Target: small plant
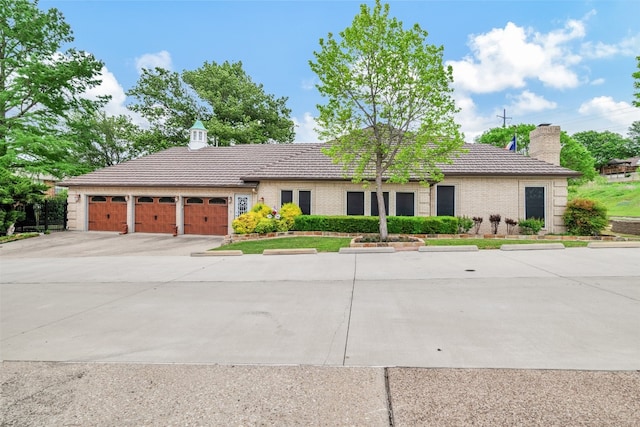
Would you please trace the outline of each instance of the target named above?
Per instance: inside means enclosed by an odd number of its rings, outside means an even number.
[[[536,218],[531,218],[527,219],[521,219],[518,223],[520,230],[521,234],[528,235],[537,235],[544,225],[544,220]]]
[[[608,223],[606,207],[597,201],[589,199],[574,199],[567,204],[566,210],[563,216],[564,222],[569,233],[575,235],[585,235],[583,236],[597,235],[606,227]]]
[[[261,218],[255,227],[255,232],[260,234],[264,234],[274,232],[277,230],[277,223],[278,221],[272,218]]]
[[[479,231],[481,225],[483,221],[483,218],[481,217],[473,217],[472,220],[474,224],[474,233],[478,235]]]
[[[492,231],[494,235],[498,233],[498,228],[501,221],[501,215],[497,214],[492,214],[494,215],[490,215],[489,219],[491,223]]]
[[[474,224],[473,220],[466,216],[456,218],[458,219],[458,233],[461,234],[466,234],[472,228]]]
[[[507,234],[509,235],[513,234],[514,227],[519,224],[518,223],[516,220],[514,220],[506,217],[505,222],[507,226]]]

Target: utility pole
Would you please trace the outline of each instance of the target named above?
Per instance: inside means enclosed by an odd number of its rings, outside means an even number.
[[[506,126],[506,120],[508,119],[512,119],[512,117],[507,117],[506,114],[506,109],[503,109],[503,115],[501,116],[499,115],[496,117],[504,119],[503,120],[503,128],[507,127]]]

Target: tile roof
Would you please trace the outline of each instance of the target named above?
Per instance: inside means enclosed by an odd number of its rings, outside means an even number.
[[[323,143],[308,144],[286,144],[242,145],[227,147],[207,147],[193,151],[185,147],[177,147],[65,180],[60,184],[66,186],[154,186],[223,187],[255,186],[257,181],[272,179],[327,180],[345,180],[342,166],[335,163],[321,151]],[[579,173],[535,159],[485,144],[465,144],[466,153],[455,159],[452,164],[439,165],[445,176],[533,176],[551,175],[556,176],[577,176]]]

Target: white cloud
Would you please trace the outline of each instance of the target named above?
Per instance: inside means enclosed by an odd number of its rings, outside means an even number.
[[[495,115],[485,117],[478,114],[476,106],[473,100],[470,96],[466,95],[461,92],[454,92],[454,96],[456,107],[460,109],[455,118],[457,123],[461,124],[461,130],[464,134],[466,142],[472,143],[476,137],[482,134],[485,130],[496,127],[496,119]]]
[[[590,85],[594,86],[601,85],[605,83],[605,79],[603,78],[597,78],[599,79],[592,80],[590,83]]]
[[[569,20],[562,29],[555,30],[545,34],[534,32],[510,22],[503,28],[495,28],[486,33],[472,36],[468,43],[473,55],[458,61],[447,61],[453,67],[455,87],[473,93],[488,93],[501,91],[510,88],[525,88],[527,79],[536,79],[548,86],[559,89],[576,87],[580,83],[577,74],[570,68],[581,62],[581,57],[571,52],[570,43],[585,36],[584,22],[576,20]]]
[[[139,74],[141,74],[143,69],[153,69],[157,67],[166,69],[171,71],[172,67],[172,61],[171,56],[169,52],[165,50],[155,53],[147,53],[135,59],[135,63]]]
[[[640,120],[640,108],[635,107],[625,101],[617,102],[610,96],[600,96],[583,103],[579,107],[578,112],[593,121],[599,121],[602,123],[608,123],[611,127],[626,129],[635,121]]]
[[[515,96],[508,95],[507,97],[513,100],[510,110],[515,114],[521,115],[526,113],[537,112],[557,108],[557,103],[547,100],[543,97],[535,94],[530,91],[526,90]]]
[[[601,59],[608,58],[619,55],[626,56],[637,56],[638,52],[640,52],[640,33],[622,39],[619,43],[609,44],[601,42],[594,43],[592,42],[586,42],[581,45],[581,54],[585,57],[591,59]]]
[[[92,88],[85,93],[85,96],[90,99],[96,99],[100,96],[111,96],[110,100],[103,108],[107,115],[113,116],[122,115],[129,116],[135,124],[142,126],[148,126],[147,121],[138,114],[129,110],[125,105],[127,97],[123,88],[117,80],[114,74],[107,69],[107,67],[103,67],[100,73],[99,79],[102,80],[100,84]]]
[[[295,143],[310,143],[321,142],[316,131],[313,129],[317,126],[314,118],[309,112],[305,112],[301,120],[295,117],[291,118],[294,122],[295,128]]]

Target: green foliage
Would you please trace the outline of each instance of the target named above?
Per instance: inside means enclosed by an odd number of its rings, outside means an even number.
[[[286,107],[287,97],[276,98],[272,95],[265,93],[263,86],[253,82],[243,69],[241,62],[233,63],[225,62],[221,64],[205,62],[199,69],[178,73],[159,68],[152,70],[144,70],[135,87],[126,93],[136,99],[130,108],[139,113],[151,123],[151,128],[138,139],[137,149],[141,151],[152,152],[174,146],[185,146],[188,142],[188,130],[197,119],[201,120],[207,129],[211,143],[222,146],[234,144],[245,144],[279,142],[284,143],[292,142],[294,138],[294,125],[290,118],[291,110]]]
[[[82,95],[99,83],[98,78],[103,65],[90,54],[70,48],[64,50],[73,40],[72,31],[60,12],[53,8],[43,11],[38,8],[37,1],[19,0],[0,0],[0,94],[0,166],[15,171],[19,169],[29,172],[53,175],[59,177],[77,172],[76,164],[69,155],[74,145],[60,135],[60,131],[70,113],[77,111],[95,111],[104,103],[105,97],[92,102]]]
[[[632,182],[609,182],[603,178],[598,178],[594,181],[580,186],[569,186],[569,200],[577,198],[583,198],[594,199],[605,206],[609,215],[614,216],[640,217],[640,182],[636,181]]]
[[[461,216],[463,217],[457,217],[458,219],[458,233],[462,234],[467,233],[468,233],[470,229],[474,226],[474,220],[466,216]]]
[[[593,180],[596,175],[595,164],[595,160],[588,149],[574,139],[568,136],[565,132],[561,132],[561,142],[562,146],[560,154],[560,162],[562,166],[572,170],[580,172],[583,175],[579,178],[572,179],[572,182],[584,182]]]
[[[635,100],[632,101],[633,105],[640,108],[640,56],[636,57],[637,62],[637,66],[638,70],[632,74],[634,81],[633,85],[636,90],[633,95],[635,99]]]
[[[363,3],[349,28],[339,33],[339,39],[330,33],[326,39],[320,39],[320,51],[315,53],[310,66],[319,78],[318,91],[328,101],[323,105],[318,105],[319,115],[318,120],[320,137],[331,142],[324,152],[343,166],[345,174],[357,182],[375,180],[377,194],[383,195],[383,175],[391,182],[405,183],[412,176],[418,177],[422,182],[437,181],[443,178],[437,164],[449,163],[451,157],[461,152],[463,138],[453,117],[457,111],[452,96],[452,68],[444,65],[442,48],[426,43],[427,33],[417,25],[405,30],[401,22],[389,16],[389,5],[376,0],[373,10]],[[378,200],[380,213],[379,232],[384,241],[387,235],[387,222],[382,196]]]
[[[322,231],[344,233],[378,233],[379,216],[334,216],[312,215],[303,215],[296,218],[295,224],[293,229],[297,231]],[[453,234],[457,233],[458,227],[458,219],[454,217],[443,216],[435,217],[409,217],[403,216],[399,217],[391,216],[388,220],[389,233],[398,234]]]
[[[285,223],[288,229],[292,228],[295,222],[295,218],[303,214],[299,206],[294,203],[285,203],[280,209],[281,222]]]
[[[632,140],[625,138],[619,134],[608,131],[601,132],[591,131],[573,133],[572,138],[585,147],[591,154],[595,161],[595,167],[599,169],[607,164],[607,162],[613,159],[622,159],[635,156],[640,156],[640,145],[636,144]]]
[[[349,247],[351,238],[347,237],[319,237],[298,236],[294,237],[269,238],[231,243],[212,250],[241,250],[245,254],[262,254],[265,249],[286,249],[309,248],[315,248],[319,252],[338,252],[341,247]]]
[[[272,214],[273,213],[273,209],[267,205],[262,203],[258,203],[252,207],[251,212],[257,213],[259,215],[266,218],[267,216]]]
[[[235,233],[240,234],[246,234],[254,232],[255,229],[258,223],[263,217],[255,212],[248,212],[241,215],[232,221],[232,227]]]
[[[582,235],[587,236],[594,235],[598,235],[608,224],[606,207],[595,200],[587,199],[573,199],[568,203],[563,217],[565,225],[569,233],[575,235]]]
[[[521,234],[526,235],[537,235],[544,226],[544,220],[536,218],[531,218],[527,219],[520,219],[518,223],[520,230]]]
[[[518,153],[528,153],[528,149],[530,140],[529,136],[530,132],[536,128],[536,125],[530,124],[518,124],[518,125],[507,127],[498,127],[487,130],[481,135],[475,138],[476,142],[495,146],[503,149],[512,139],[515,133]]]
[[[277,231],[277,223],[276,219],[264,217],[260,219],[255,227],[254,232],[261,234],[263,234]]]
[[[6,234],[8,228],[17,221],[24,218],[24,207],[28,204],[44,200],[44,192],[48,189],[46,185],[37,183],[33,180],[29,178],[13,174],[6,169],[0,167],[0,235]]]

